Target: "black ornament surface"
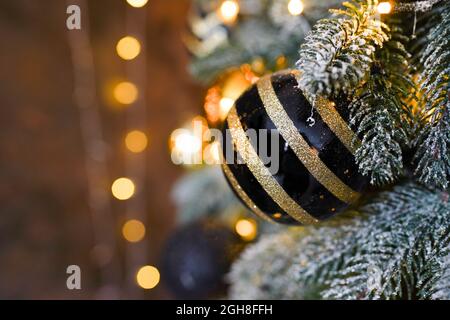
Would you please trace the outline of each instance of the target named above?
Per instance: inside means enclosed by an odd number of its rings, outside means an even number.
[[[285,71],[262,78],[238,99],[229,114],[223,130],[223,150],[224,158],[223,171],[231,187],[245,205],[262,218],[286,224],[310,224],[329,218],[340,212],[356,201],[368,183],[367,179],[359,174],[354,158],[354,154],[360,142],[358,138],[348,125],[347,103],[344,99],[335,103],[318,97],[314,104],[314,108],[298,87],[297,79],[299,71]],[[278,140],[278,146],[268,143],[265,148],[263,142],[271,139]],[[277,156],[278,160],[269,162],[264,155],[271,157]],[[257,134],[245,134],[251,129],[256,130]]]
[[[200,221],[182,227],[169,239],[162,258],[162,279],[165,285],[177,299],[204,299],[213,297],[225,292],[226,287],[224,281],[224,277],[228,271],[232,262],[242,247],[242,243],[236,234],[228,228],[222,225],[208,221]]]

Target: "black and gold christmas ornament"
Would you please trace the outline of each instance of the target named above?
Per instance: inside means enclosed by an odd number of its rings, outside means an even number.
[[[360,174],[353,155],[361,142],[348,124],[347,101],[333,102],[317,97],[312,105],[299,88],[297,80],[300,71],[285,71],[263,77],[240,97],[230,111],[223,128],[223,171],[231,187],[246,206],[263,219],[286,224],[312,224],[333,216],[346,208],[357,200],[369,181]],[[278,138],[278,144],[264,143]]]

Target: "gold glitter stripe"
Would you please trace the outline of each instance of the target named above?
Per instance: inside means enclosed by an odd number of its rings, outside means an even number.
[[[222,166],[223,172],[224,172],[233,188],[239,196],[250,209],[257,215],[262,219],[268,222],[274,223],[274,221],[267,217],[251,199],[238,183],[238,182],[229,168],[227,164],[223,163]]]
[[[342,201],[348,203],[353,203],[359,198],[360,194],[353,190],[339,179],[321,160],[318,155],[316,150],[310,147],[299,132],[278,99],[272,85],[270,76],[266,76],[258,81],[257,86],[259,94],[267,113],[283,137],[303,164],[315,179],[331,192],[335,196]]]
[[[322,97],[317,97],[314,106],[315,109],[323,120],[338,138],[350,152],[354,155],[356,151],[361,145],[361,141],[339,114],[334,107],[334,103]],[[299,79],[300,73],[298,70],[293,72],[299,84]]]
[[[235,145],[239,153],[245,162],[251,172],[263,188],[269,195],[280,207],[284,211],[303,224],[308,224],[317,223],[318,221],[297,204],[283,189],[265,166],[254,149],[246,135],[243,129],[236,111],[235,105],[233,106],[228,115],[227,119],[230,132]]]

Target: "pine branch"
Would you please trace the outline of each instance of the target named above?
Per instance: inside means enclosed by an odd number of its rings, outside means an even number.
[[[311,226],[282,233],[265,238],[248,249],[234,265],[230,277],[231,285],[231,298],[236,299],[297,299],[320,298],[343,299],[428,299],[434,297],[444,297],[450,287],[450,278],[446,269],[449,252],[450,230],[450,205],[447,194],[437,193],[408,182],[397,187],[392,191],[382,193],[361,209],[365,214],[353,216],[351,220],[344,217],[319,226]]]
[[[394,12],[425,12],[430,10],[434,7],[433,6],[442,1],[443,0],[422,0],[424,1],[419,1],[408,3],[395,3],[394,6]]]
[[[384,193],[370,205],[362,209],[368,214],[369,218],[354,236],[359,238],[356,249],[358,253],[349,259],[333,280],[329,282],[330,287],[323,292],[324,298],[341,299],[428,299],[433,295],[434,288],[444,272],[442,260],[448,253],[450,238],[450,205],[447,199],[439,194],[412,184],[396,187],[392,192]]]
[[[423,93],[422,103],[423,107],[422,114],[422,127],[416,140],[416,144],[418,147],[415,157],[417,165],[415,172],[421,182],[427,185],[444,189],[449,186],[450,168],[450,48],[450,2],[445,2],[442,9],[440,21],[430,32],[428,36],[429,42],[422,55],[421,61],[424,69],[420,80],[422,84],[421,89]]]
[[[372,56],[377,47],[381,47],[388,39],[387,31],[388,27],[380,21],[379,16],[375,10],[379,0],[356,0],[349,2],[344,2],[345,10],[333,10],[334,18],[320,20],[313,28],[312,32],[306,37],[305,42],[299,50],[300,57],[296,67],[302,72],[299,84],[303,91],[310,95],[336,96],[341,93],[350,94],[368,77],[373,60]]]
[[[322,226],[318,228],[310,227],[308,235],[298,243],[298,254],[295,260],[297,263],[295,267],[296,275],[295,279],[297,284],[303,287],[303,292],[305,292],[305,298],[318,299],[322,298],[321,292],[327,288],[328,284],[345,263],[349,259],[354,255],[356,246],[356,237],[349,236],[355,233],[358,229],[361,223],[361,219],[349,220],[343,219],[339,225],[329,226]]]
[[[448,224],[441,218],[435,220],[433,224],[436,229],[436,233],[431,234],[427,232],[422,237],[418,239],[413,247],[409,249],[406,259],[407,270],[410,276],[410,287],[416,286],[416,292],[417,298],[424,299],[432,299],[438,289],[434,289],[442,284],[449,286],[450,282],[444,278],[446,271],[444,262],[447,256],[450,252],[450,230]]]
[[[405,46],[409,39],[404,35],[397,22],[390,21],[389,27],[381,22],[376,12],[377,1],[360,1],[345,4],[347,11],[339,10],[332,11],[337,15],[334,19],[322,20],[315,26],[312,33],[307,36],[305,44],[300,48],[300,59],[296,65],[302,72],[299,83],[300,87],[309,95],[319,94],[329,96],[336,96],[342,92],[353,99],[349,107],[351,114],[351,121],[363,142],[355,155],[361,174],[369,176],[372,185],[382,185],[396,181],[403,174],[403,160],[402,149],[409,146],[410,137],[414,122],[409,105],[415,94],[415,85],[411,78],[412,69],[409,60],[411,56],[407,51]]]
[[[450,300],[450,253],[444,258],[443,258],[441,262],[440,269],[443,270],[436,282],[433,285],[430,290],[432,293],[431,298],[441,300]]]
[[[395,123],[386,109],[378,110],[373,110],[374,102],[386,108],[392,102],[386,96],[380,95],[371,98],[369,103],[364,102],[359,104],[359,113],[363,108],[366,116],[359,126],[358,132],[364,132],[364,137],[362,140],[362,145],[355,154],[355,158],[359,166],[360,173],[370,177],[370,183],[374,185],[382,185],[393,182],[401,175],[403,167],[402,158],[402,153],[400,145],[396,140],[405,140],[405,136],[404,132],[394,127]]]
[[[412,63],[416,68],[418,73],[423,71],[423,66],[420,62],[424,52],[430,41],[428,37],[431,30],[441,23],[442,11],[442,5],[434,5],[430,11],[427,11],[420,14],[416,14],[416,25],[415,36],[411,42],[410,51],[413,55],[412,59]]]
[[[302,232],[284,232],[284,233],[266,236],[256,244],[249,247],[233,265],[227,280],[231,283],[229,294],[229,299],[242,299],[247,300],[252,299],[303,299],[304,295],[301,286],[291,280],[296,276],[292,268],[295,263],[294,259],[297,248],[296,243],[302,236]]]
[[[228,279],[231,284],[229,298],[234,299],[315,299],[320,298],[320,293],[326,281],[338,269],[345,256],[341,249],[347,247],[342,243],[338,242],[351,228],[346,226],[359,221],[352,219],[355,213],[327,222],[319,227],[297,228],[289,229],[277,234],[263,237],[260,241],[248,248],[234,264]]]
[[[393,182],[399,178],[403,171],[403,164],[402,147],[407,146],[413,125],[413,118],[409,105],[414,96],[415,87],[411,77],[411,67],[408,61],[410,54],[406,51],[405,44],[409,39],[402,34],[402,30],[395,23],[391,23],[391,39],[385,43],[384,47],[377,51],[374,58],[371,75],[363,86],[356,91],[355,97],[349,106],[350,112],[350,121],[357,129],[358,136],[362,136],[362,143],[355,155],[361,174],[369,176],[372,185],[382,185]]]

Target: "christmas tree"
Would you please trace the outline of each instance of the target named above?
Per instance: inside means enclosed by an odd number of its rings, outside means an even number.
[[[448,269],[450,262],[450,206],[448,193],[450,166],[450,1],[443,0],[407,1],[354,0],[342,3],[338,1],[282,0],[255,1],[251,0],[213,1],[197,0],[189,21],[192,32],[184,37],[193,55],[192,74],[210,85],[205,101],[207,126],[220,127],[239,94],[263,75],[282,69],[296,69],[298,87],[309,100],[347,101],[344,107],[351,128],[357,136],[349,144],[360,175],[365,177],[371,186],[357,203],[330,219],[310,226],[290,227],[269,224],[259,219],[259,238],[247,248],[234,263],[226,279],[230,283],[229,298],[238,299],[450,299],[450,277]],[[207,216],[233,223],[235,216],[250,218],[226,184],[218,168],[200,167],[181,181],[174,191],[174,198],[180,208],[179,217],[184,222]],[[227,90],[234,83],[239,89]]]

